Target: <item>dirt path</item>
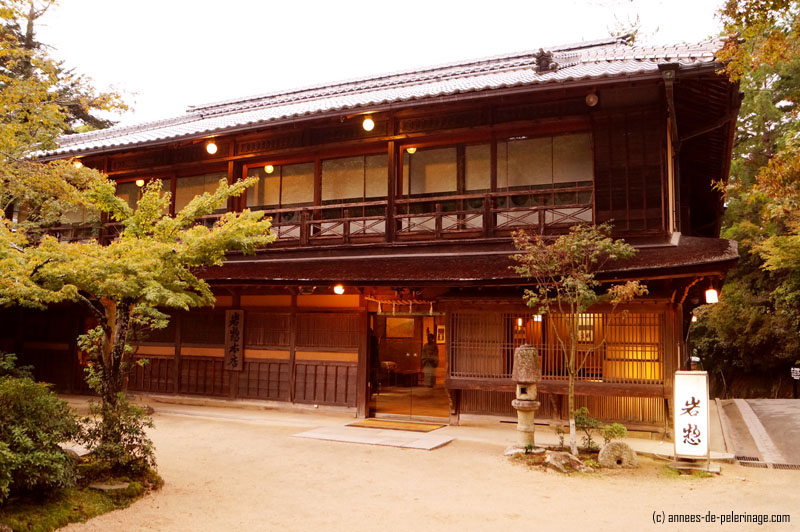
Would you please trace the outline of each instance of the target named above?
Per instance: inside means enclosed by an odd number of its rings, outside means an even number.
[[[432,452],[292,438],[292,434],[323,425],[347,423],[348,417],[310,412],[250,412],[233,410],[195,409],[188,416],[160,412],[155,415],[156,427],[152,434],[158,453],[160,471],[166,482],[165,488],[128,508],[61,529],[67,531],[183,531],[190,532],[297,530],[339,531],[450,530],[468,531],[527,530],[791,530],[800,527],[800,471],[770,471],[723,464],[723,475],[711,478],[675,478],[666,474],[662,464],[645,458],[641,470],[566,477],[553,473],[532,471],[501,456],[503,448],[514,440],[513,427],[500,433],[508,438],[491,444],[492,438],[471,438],[480,430],[464,429],[466,437]],[[790,524],[653,524],[653,513],[671,514],[748,513],[792,515]],[[496,435],[496,428],[483,434]]]

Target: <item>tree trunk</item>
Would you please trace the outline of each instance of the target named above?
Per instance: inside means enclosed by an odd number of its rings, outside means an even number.
[[[568,367],[568,410],[570,438],[570,450],[572,454],[577,455],[577,442],[575,418],[575,395],[574,391],[575,385],[575,379],[577,371],[576,367],[577,347],[577,334],[571,334],[570,345],[570,357]]]
[[[125,365],[125,347],[130,324],[131,305],[123,303],[118,304],[112,301],[103,301],[110,330],[107,333],[107,338],[103,345],[102,362],[101,402],[102,422],[102,438],[105,443],[120,444],[122,436],[121,429],[119,422],[118,407],[119,395],[124,391]]]
[[[568,402],[569,420],[570,442],[570,452],[577,456],[578,451],[577,446],[577,442],[575,418],[575,400],[574,396],[575,378],[573,372],[570,372],[568,378]]]

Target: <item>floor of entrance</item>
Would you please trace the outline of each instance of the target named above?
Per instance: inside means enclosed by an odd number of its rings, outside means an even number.
[[[432,388],[422,387],[386,387],[374,394],[370,402],[370,410],[374,415],[387,414],[395,416],[422,417],[433,417],[444,418],[449,416],[449,402],[446,390],[441,386]]]

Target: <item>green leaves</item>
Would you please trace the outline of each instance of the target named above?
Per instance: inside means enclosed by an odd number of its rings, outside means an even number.
[[[515,247],[522,252],[511,257],[519,264],[513,269],[520,275],[535,281],[536,287],[526,289],[524,296],[528,305],[545,314],[551,305],[567,306],[582,312],[594,304],[606,300],[616,304],[646,293],[646,288],[634,282],[616,286],[607,294],[599,294],[597,290],[600,284],[594,277],[607,261],[628,259],[635,254],[636,249],[621,240],[614,240],[610,237],[611,225],[607,223],[596,226],[582,225],[571,227],[569,232],[550,242],[539,235],[531,235],[522,231],[513,234]]]
[[[727,73],[739,82],[744,95],[734,146],[730,180],[726,189],[726,211],[723,223],[723,237],[737,240],[740,245],[740,262],[729,272],[718,304],[700,308],[696,313],[700,319],[691,328],[691,344],[707,370],[724,376],[722,384],[735,388],[737,378],[747,376],[745,390],[754,389],[754,380],[763,377],[767,387],[780,382],[769,374],[789,375],[787,370],[800,348],[800,206],[800,121],[798,117],[800,98],[800,2],[789,0],[729,0],[720,13],[728,33],[738,32],[739,39],[728,43],[721,57],[728,62]]]

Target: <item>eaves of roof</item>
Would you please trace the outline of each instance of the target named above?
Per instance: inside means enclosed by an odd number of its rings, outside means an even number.
[[[364,109],[375,111],[437,101],[447,97],[482,97],[488,93],[497,94],[510,89],[545,89],[554,84],[566,85],[575,83],[613,81],[626,78],[642,78],[658,75],[658,64],[676,63],[684,70],[715,66],[715,53],[723,45],[720,39],[692,45],[628,47],[616,40],[608,39],[552,48],[553,60],[559,64],[556,70],[539,72],[537,68],[537,52],[531,51],[433,67],[314,87],[190,107],[186,115],[164,120],[61,137],[60,147],[45,154],[45,159],[105,152],[136,147],[157,145],[181,140],[254,129],[263,126],[323,117],[328,114]]]
[[[493,247],[475,246],[473,250],[457,245],[451,249],[445,246],[426,250],[418,247],[376,253],[373,249],[347,255],[343,252],[335,256],[323,254],[316,255],[288,250],[275,251],[255,258],[241,256],[233,257],[221,266],[203,269],[198,275],[211,283],[293,284],[335,282],[368,285],[468,285],[477,284],[510,285],[526,282],[510,268],[516,263],[510,258],[514,251],[509,242]],[[677,244],[666,243],[642,247],[632,259],[607,263],[598,274],[599,280],[644,279],[719,274],[726,272],[739,259],[736,242],[715,238],[681,237]]]

